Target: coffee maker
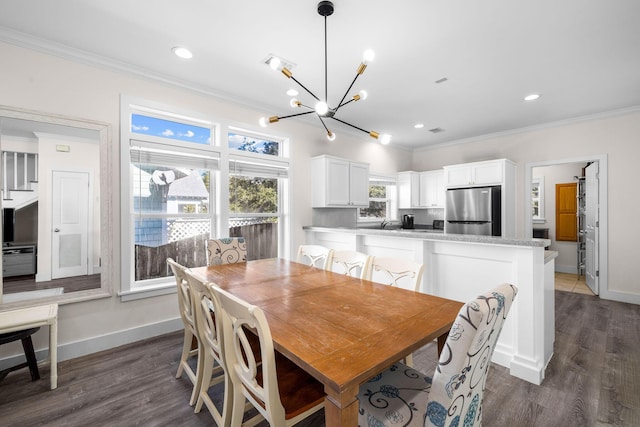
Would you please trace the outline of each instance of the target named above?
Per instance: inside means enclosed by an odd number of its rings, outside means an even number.
[[[402,219],[402,228],[405,229],[413,229],[414,227],[414,215],[412,214],[405,214]]]

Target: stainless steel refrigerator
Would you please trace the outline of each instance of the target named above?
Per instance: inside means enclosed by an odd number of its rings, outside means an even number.
[[[448,189],[446,193],[445,222],[445,233],[501,236],[501,186],[469,188]]]

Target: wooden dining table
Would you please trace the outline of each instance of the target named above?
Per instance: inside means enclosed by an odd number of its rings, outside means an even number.
[[[358,410],[357,397],[359,386],[394,363],[433,340],[438,338],[439,350],[444,343],[462,303],[438,297],[359,279],[283,259],[274,258],[241,263],[192,268],[191,271],[205,281],[211,282],[253,305],[259,306],[265,313],[276,349],[322,383],[327,396],[325,400],[325,420],[327,426],[357,426]]]

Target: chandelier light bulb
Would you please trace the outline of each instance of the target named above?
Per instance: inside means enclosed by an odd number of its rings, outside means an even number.
[[[327,139],[330,141],[334,141],[336,137],[336,134],[330,131],[328,131],[327,134]]]
[[[360,92],[359,90],[360,99],[363,100],[367,99],[368,95],[367,91],[365,90],[361,90]]]
[[[294,98],[293,97],[290,101],[290,106],[293,108],[297,108],[301,106],[301,102],[298,100]]]
[[[380,138],[380,140],[381,144],[386,145],[390,143],[391,139],[391,135],[387,134],[383,134]]]
[[[259,120],[259,125],[262,127],[267,127],[267,119],[265,117],[261,117]]]
[[[371,49],[366,49],[363,55],[363,62],[366,66],[367,65],[374,60],[375,56],[375,52]]]
[[[316,113],[321,116],[323,116],[327,113],[329,109],[327,103],[322,101],[320,101],[316,104],[315,109]]]

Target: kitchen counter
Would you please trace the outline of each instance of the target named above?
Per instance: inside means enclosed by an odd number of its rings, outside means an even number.
[[[302,228],[306,231],[351,233],[356,235],[387,236],[393,236],[407,238],[414,238],[426,240],[432,240],[500,245],[539,247],[543,248],[550,245],[550,240],[546,239],[525,239],[489,236],[466,235],[456,234],[448,234],[444,233],[440,230],[428,229],[387,229],[364,227],[351,228],[347,227],[343,228],[339,227],[334,228],[328,227],[306,226]]]
[[[306,226],[305,231],[307,244],[317,244],[336,250],[352,250],[375,256],[393,257],[412,260],[423,263],[425,267],[420,292],[465,302],[503,283],[510,283],[518,287],[518,292],[512,309],[506,321],[492,357],[492,361],[509,369],[510,374],[534,384],[542,384],[547,364],[552,356],[555,337],[554,312],[554,263],[557,252],[543,249],[550,244],[549,239],[525,239],[470,235],[449,234],[430,229],[385,229],[365,227],[347,228]]]

